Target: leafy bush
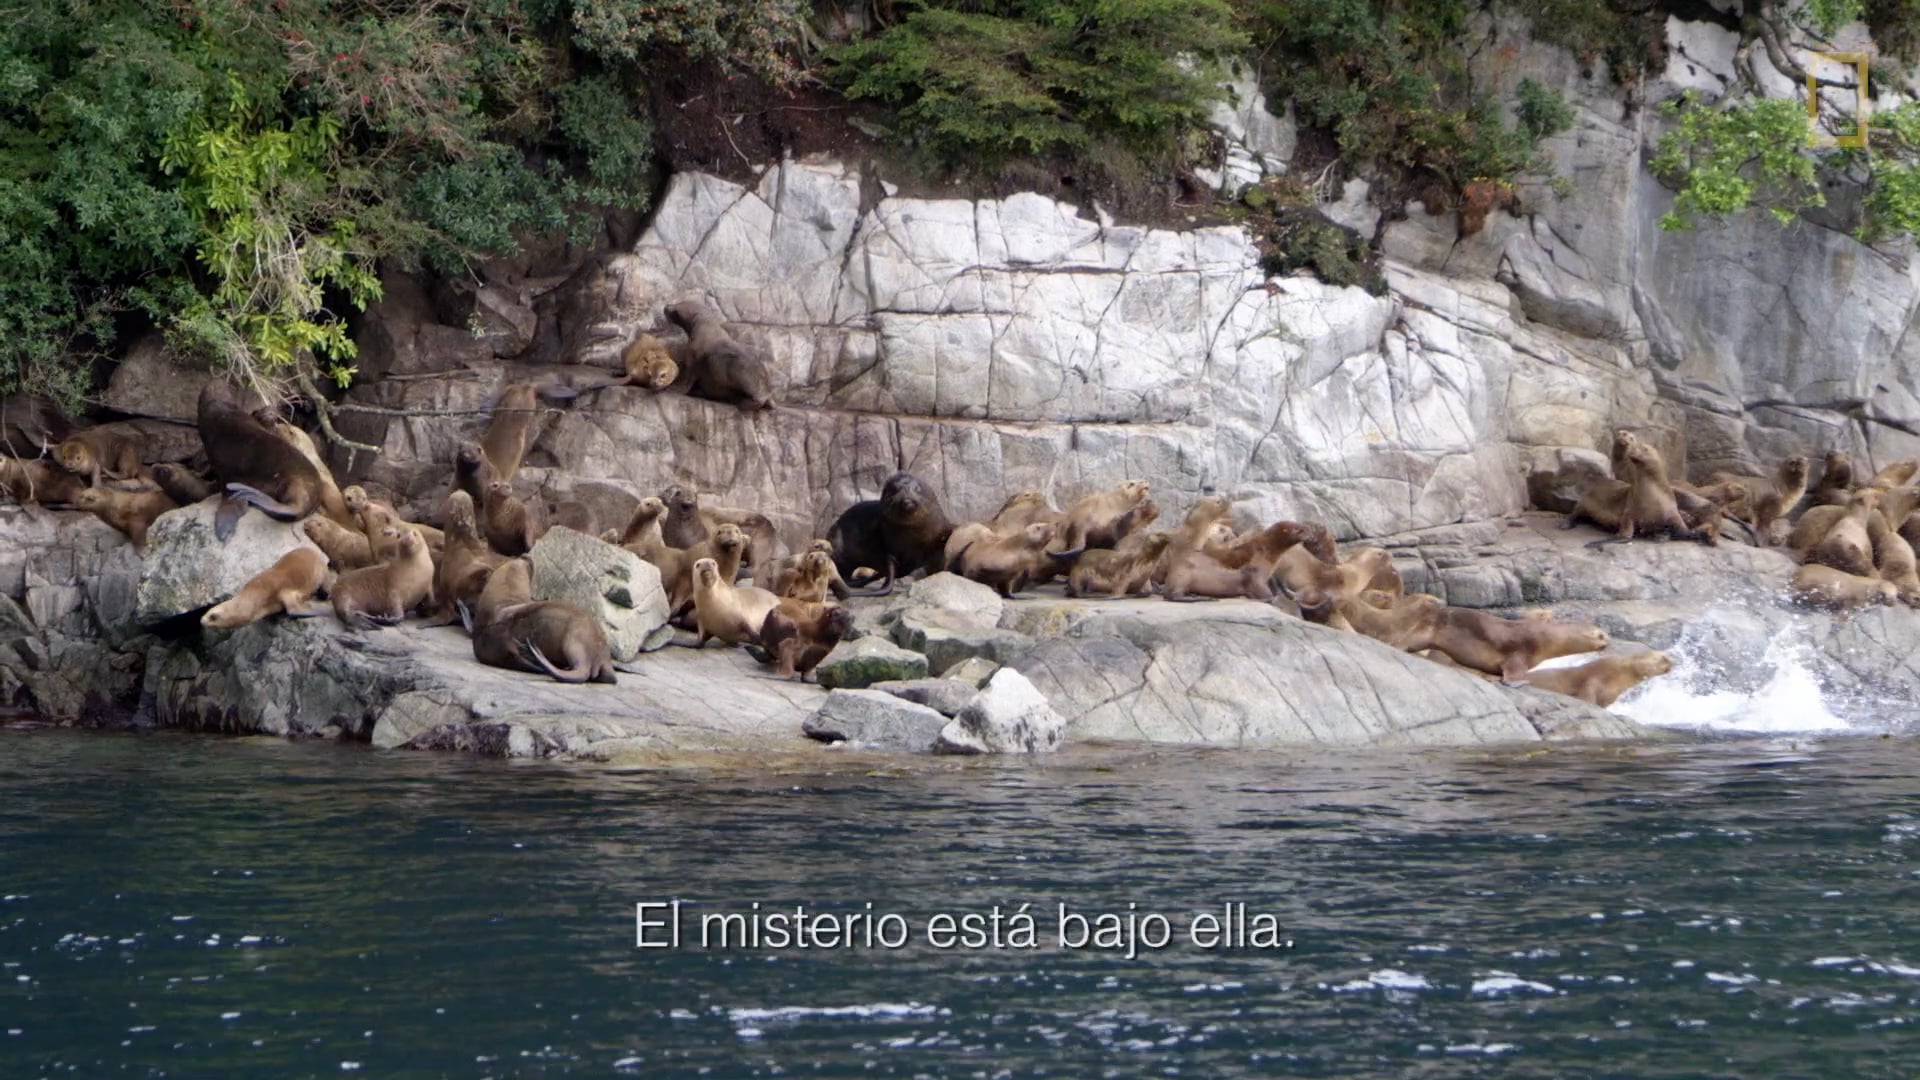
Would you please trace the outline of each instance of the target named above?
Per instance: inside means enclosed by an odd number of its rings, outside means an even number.
[[[1789,222],[1803,209],[1825,204],[1816,182],[1814,160],[1806,153],[1807,121],[1803,105],[1791,99],[1748,99],[1724,108],[1703,106],[1695,93],[1661,106],[1664,114],[1678,119],[1678,126],[1661,137],[1649,168],[1677,190],[1674,208],[1660,220],[1661,229],[1689,228],[1700,214],[1716,219],[1746,208],[1759,199],[1780,222]]]
[[[947,165],[994,165],[1016,156],[1082,153],[1108,139],[1149,158],[1177,156],[1183,136],[1203,121],[1218,78],[1217,59],[1244,48],[1247,40],[1233,27],[1233,11],[1224,0],[927,0],[894,26],[835,51],[832,76],[851,98],[875,98],[896,107],[899,135]]]

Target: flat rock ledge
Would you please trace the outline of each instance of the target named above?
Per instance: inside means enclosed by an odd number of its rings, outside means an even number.
[[[174,626],[150,634],[136,617],[141,562],[121,540],[89,518],[33,512],[0,516],[0,705],[35,711],[56,720],[354,740],[385,748],[448,749],[503,756],[613,760],[686,753],[833,753],[818,741],[827,688],[777,678],[744,649],[667,647],[624,664],[617,685],[570,686],[474,663],[468,639],[455,627],[347,631],[331,619],[273,620],[227,634]],[[951,580],[913,584],[906,599],[855,601],[881,646],[897,627],[935,613],[972,631],[994,629],[992,659],[974,656],[951,669],[967,690],[931,698],[925,681],[897,688],[935,740],[965,703],[1000,663],[1020,674],[1063,724],[1060,736],[983,748],[1023,752],[1095,740],[1242,747],[1419,747],[1647,737],[1658,734],[1614,713],[1541,691],[1510,689],[1250,601],[1068,600],[1053,587],[995,606],[957,607]],[[1717,655],[1731,677],[1763,661],[1767,641],[1789,632],[1822,658],[1822,677],[1848,690],[1912,694],[1920,688],[1920,613],[1884,608],[1841,620],[1780,605],[1786,557],[1749,548],[1640,543],[1594,550],[1583,545],[1597,534],[1524,519],[1386,538],[1410,587],[1505,606],[1551,604],[1564,614],[1594,616],[1619,638]],[[860,696],[892,693],[884,681]]]

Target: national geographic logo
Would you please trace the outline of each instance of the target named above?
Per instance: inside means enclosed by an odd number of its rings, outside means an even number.
[[[1806,72],[1807,106],[1810,146],[1817,149],[1866,148],[1868,144],[1869,114],[1868,76],[1869,56],[1863,52],[1813,52]],[[1856,131],[1849,135],[1830,135],[1822,129],[1819,122],[1819,84],[1815,68],[1817,63],[1822,63],[1830,69],[1833,65],[1850,66],[1854,71],[1854,80]]]

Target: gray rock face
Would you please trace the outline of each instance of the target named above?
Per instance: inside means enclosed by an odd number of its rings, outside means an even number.
[[[1005,667],[994,674],[988,682],[941,731],[935,752],[953,754],[1034,753],[1058,750],[1067,724],[1030,680],[1016,671]]]
[[[842,641],[814,670],[815,679],[823,687],[830,689],[862,689],[877,683],[925,678],[928,673],[928,660],[923,654],[904,649],[878,636],[869,636],[850,641]]]
[[[136,704],[142,677],[142,657],[149,641],[134,616],[141,561],[125,537],[89,514],[17,508],[0,512],[0,709],[25,709],[56,721],[108,723],[125,720]]]
[[[144,337],[132,347],[114,370],[103,397],[103,404],[118,412],[190,425],[196,423],[198,396],[210,376],[206,370],[190,368],[172,361],[167,355],[162,334],[155,332]]]
[[[534,600],[567,602],[597,617],[605,630],[616,662],[632,661],[640,652],[659,648],[672,638],[667,600],[657,568],[625,549],[561,526],[549,530],[530,551]]]
[[[906,701],[932,708],[948,717],[956,716],[975,696],[979,688],[974,684],[957,678],[941,677],[876,683],[869,689],[885,692]]]
[[[940,677],[946,680],[960,681],[976,689],[984,685],[1000,665],[990,660],[976,657],[963,661],[944,671]]]
[[[233,534],[223,543],[214,537],[214,519],[219,500],[212,499],[160,515],[150,531],[140,573],[135,617],[141,624],[150,624],[229,599],[248,581],[294,548],[317,548],[291,524],[279,522],[253,509],[241,517]]]
[[[857,747],[923,753],[934,751],[948,720],[945,715],[929,707],[908,701],[898,696],[874,689],[833,689],[819,708],[804,724],[805,733],[811,738],[829,742],[846,742]]]
[[[1013,663],[1033,642],[1025,635],[991,626],[981,628],[976,621],[966,616],[938,609],[912,609],[900,614],[891,629],[894,641],[905,648],[924,655],[930,672],[938,676],[968,659],[980,658],[1003,664]]]

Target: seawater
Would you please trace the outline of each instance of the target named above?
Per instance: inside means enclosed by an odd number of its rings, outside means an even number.
[[[1075,748],[1037,761],[906,761],[826,752],[724,766],[637,770],[490,761],[309,742],[0,728],[0,1076],[297,1076],[1562,1077],[1911,1076],[1920,1030],[1920,754],[1910,740],[1845,734],[1497,751],[1345,754]],[[637,948],[636,904],[679,901],[688,912],[779,911],[898,914],[912,935],[901,947],[701,948],[688,923],[677,948]],[[1059,905],[1086,916],[1159,913],[1178,929],[1237,905],[1284,928],[1285,945],[1060,947]],[[1026,905],[1041,916],[1033,945],[930,943],[930,924]]]

